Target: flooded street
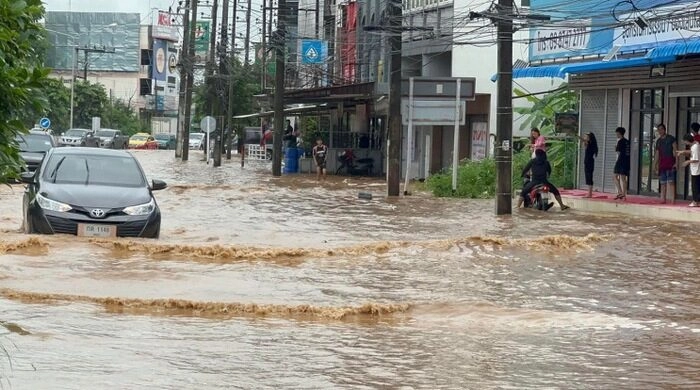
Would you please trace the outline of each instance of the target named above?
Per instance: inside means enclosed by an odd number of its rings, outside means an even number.
[[[273,178],[263,163],[251,162],[242,170],[236,158],[215,169],[198,160],[202,153],[191,153],[192,162],[175,162],[172,152],[136,152],[150,179],[164,179],[170,188],[155,194],[164,216],[160,240],[120,239],[87,239],[68,236],[28,236],[20,233],[22,186],[0,188],[0,384],[12,389],[51,389],[412,388],[439,389],[612,388],[700,388],[700,224],[680,224],[618,216],[590,216],[573,211],[542,214],[517,211],[513,217],[495,218],[492,201],[434,199],[424,194],[386,200],[382,181],[334,176],[321,186],[309,174]],[[357,199],[360,191],[373,193],[374,200]]]

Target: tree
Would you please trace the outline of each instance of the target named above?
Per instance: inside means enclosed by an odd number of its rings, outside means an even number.
[[[523,98],[532,105],[525,107],[514,107],[514,111],[519,114],[526,116],[527,118],[521,125],[521,130],[528,130],[533,127],[537,127],[544,135],[555,134],[555,113],[577,112],[578,104],[578,96],[575,91],[568,89],[567,83],[562,83],[557,89],[540,97],[528,94],[521,90],[516,88],[514,92],[517,97]]]
[[[62,132],[68,129],[70,125],[70,89],[64,85],[64,80],[48,78],[42,92],[47,100],[47,105],[43,113],[36,116],[47,117],[52,121],[52,129],[59,132]]]
[[[101,121],[103,127],[110,128],[119,129],[125,134],[130,136],[143,131],[143,126],[137,115],[133,111],[129,105],[120,100],[114,100],[107,103],[103,109]]]
[[[92,118],[101,116],[105,107],[108,103],[108,98],[105,88],[100,84],[87,81],[77,81],[75,86],[74,95],[74,126],[80,128],[92,128]]]
[[[566,83],[562,83],[559,88],[541,97],[530,95],[518,89],[514,90],[515,95],[526,99],[532,105],[528,107],[514,107],[514,112],[524,115],[526,119],[521,126],[521,130],[526,130],[533,127],[537,127],[543,135],[550,135],[555,134],[555,113],[578,112],[578,96],[576,92],[569,89]],[[578,140],[574,139],[549,141],[547,154],[553,169],[552,182],[556,185],[563,188],[573,188],[576,166],[576,155],[578,151]],[[519,182],[520,172],[516,169],[521,169],[529,159],[530,150],[524,149],[514,156],[514,175]],[[527,157],[519,154],[524,153]]]
[[[11,178],[17,178],[23,166],[15,140],[16,135],[27,131],[24,121],[32,112],[41,112],[46,105],[46,100],[40,92],[45,88],[49,70],[44,67],[41,54],[37,49],[45,38],[44,29],[39,23],[45,13],[41,0],[0,0],[0,95],[2,99],[0,106],[0,182],[6,182]]]

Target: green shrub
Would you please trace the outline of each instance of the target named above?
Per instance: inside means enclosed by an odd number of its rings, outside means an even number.
[[[426,186],[435,196],[442,197],[453,197],[483,199],[493,198],[495,194],[496,174],[495,163],[493,159],[487,159],[479,161],[464,160],[458,168],[457,185],[457,189],[453,194],[452,187],[452,170],[450,169],[438,174],[429,177],[426,182]]]

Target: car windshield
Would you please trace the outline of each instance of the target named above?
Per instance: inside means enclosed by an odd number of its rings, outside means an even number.
[[[51,182],[58,183],[113,186],[122,187],[140,187],[145,185],[143,174],[135,159],[130,156],[69,155],[59,155],[52,156],[44,171],[44,179]]]
[[[131,140],[135,140],[139,141],[142,140],[146,140],[148,136],[142,135],[135,135],[131,137]]]
[[[112,137],[114,136],[116,132],[114,131],[98,131],[96,134],[97,137]]]
[[[155,139],[160,140],[169,140],[171,135],[163,133],[161,134],[157,134],[155,135]]]
[[[190,134],[190,139],[195,140],[202,140],[204,135],[202,134],[194,133],[196,134]]]
[[[21,151],[28,152],[46,152],[52,148],[51,138],[49,135],[29,134],[24,135],[19,135],[16,139],[19,145]]]
[[[63,135],[70,137],[83,137],[87,132],[88,131],[82,130],[69,130]]]

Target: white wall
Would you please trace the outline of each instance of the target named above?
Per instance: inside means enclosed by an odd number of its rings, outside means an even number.
[[[496,133],[496,117],[497,99],[496,92],[497,84],[490,79],[497,72],[497,53],[495,27],[492,26],[477,30],[478,27],[492,24],[489,20],[476,20],[469,21],[467,16],[470,11],[485,11],[487,4],[480,0],[454,0],[455,15],[464,15],[464,22],[457,24],[462,27],[456,28],[452,56],[452,63],[453,77],[476,77],[476,93],[491,94],[491,110],[489,119],[490,133]],[[541,78],[514,79],[514,87],[531,93],[554,89],[562,83],[563,79]],[[524,29],[515,33],[513,47],[513,61],[522,60],[528,62],[528,46],[526,42],[529,36],[528,30]],[[520,132],[519,128],[522,121],[518,114],[514,113],[514,135],[526,135],[527,131]],[[528,105],[523,99],[517,99],[512,102],[515,107]]]
[[[131,106],[136,113],[139,108],[145,107],[145,101],[144,97],[139,95],[139,73],[123,72],[92,72],[88,71],[88,80],[94,83],[101,83],[105,88],[108,98],[118,99],[128,104],[131,99]],[[53,71],[49,77],[62,78],[67,81],[65,86],[70,87],[71,73]]]

